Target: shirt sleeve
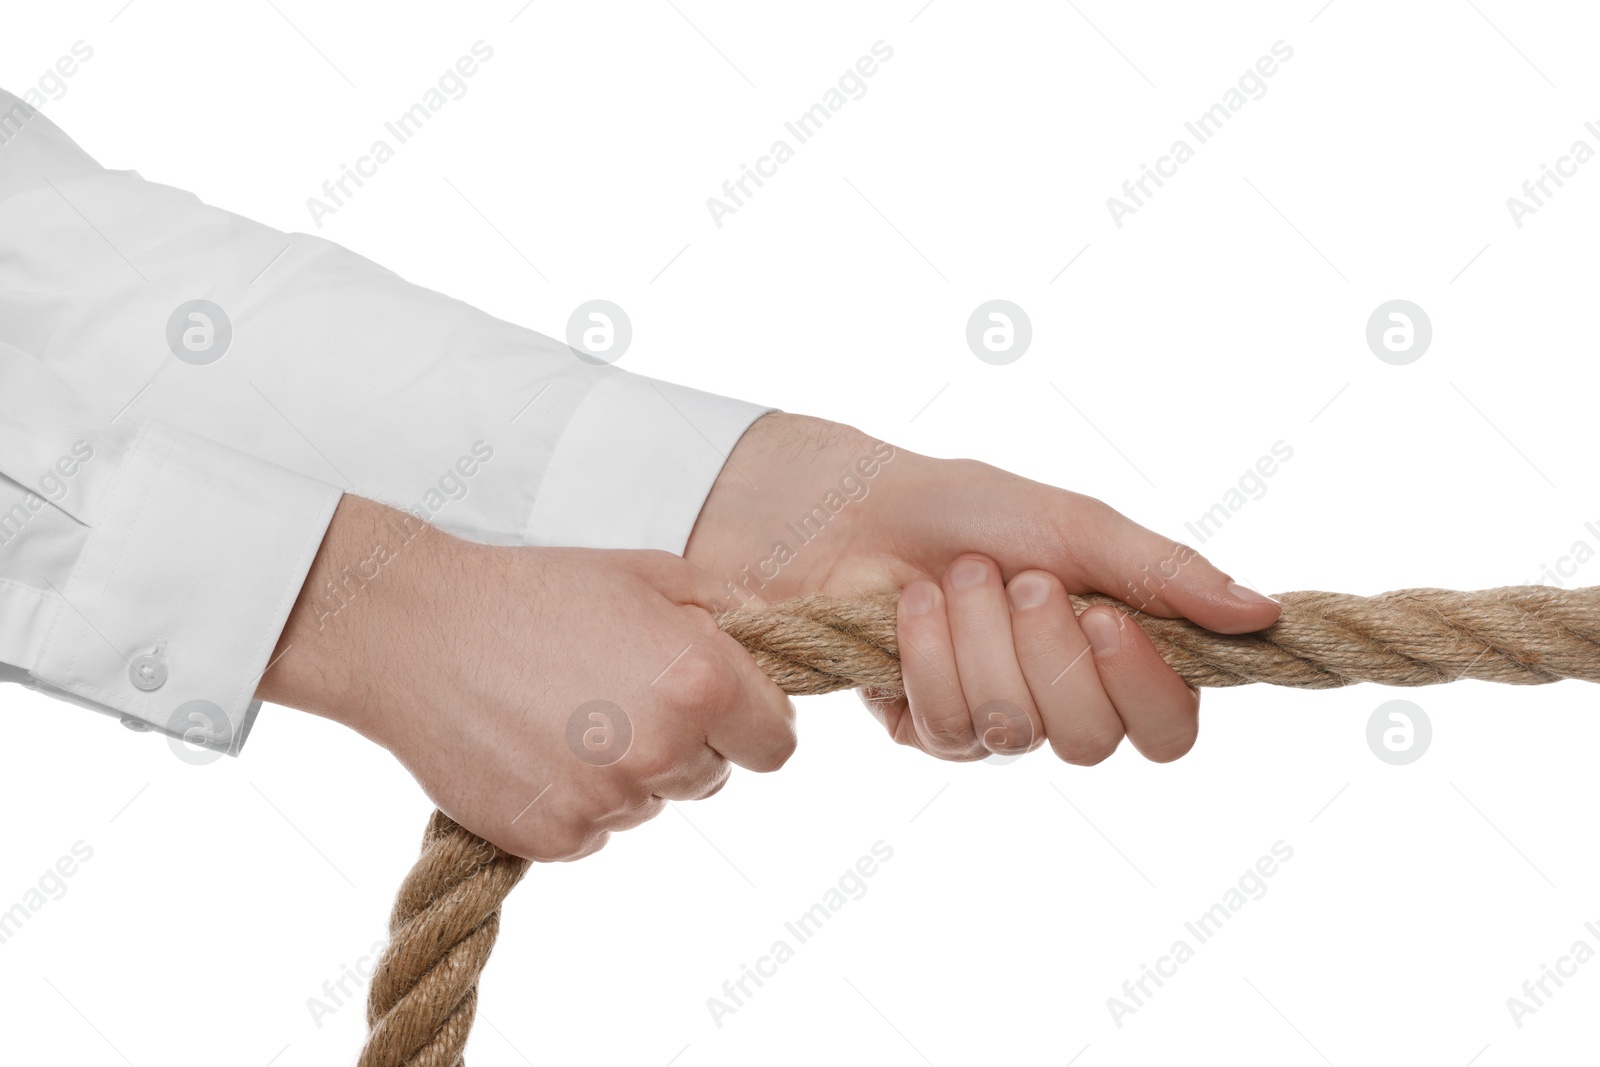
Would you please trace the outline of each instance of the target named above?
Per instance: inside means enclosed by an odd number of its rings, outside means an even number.
[[[133,729],[156,729],[206,747],[237,753],[259,705],[253,694],[342,494],[337,488],[164,424],[124,416],[108,423],[35,359],[0,342],[0,666],[0,675],[50,695],[117,716]]]
[[[0,339],[26,355],[86,411],[116,416],[116,425],[160,427],[127,442],[128,467],[151,484],[126,495],[211,492],[204,510],[163,503],[162,516],[195,524],[177,544],[238,536],[237,525],[262,532],[247,543],[283,552],[340,489],[393,505],[459,535],[490,543],[682,550],[708,492],[738,439],[768,407],[646,377],[577,353],[566,344],[415,284],[328,240],[260,225],[130,171],[104,169],[39,112],[0,90]],[[44,616],[0,601],[0,629],[33,635],[0,647],[0,665],[81,669],[91,638],[110,656],[91,626],[68,620],[42,638],[33,631]],[[207,619],[208,602],[183,603],[201,577],[175,583],[147,562],[153,585],[140,589],[176,633],[177,621]],[[226,614],[267,630],[283,623],[274,606],[238,594]],[[280,587],[293,568],[273,555]],[[118,535],[94,532],[109,553]],[[248,674],[245,659],[233,659],[229,670]],[[179,654],[177,637],[168,636],[167,657]],[[564,328],[569,308],[552,313]]]
[[[683,550],[703,500],[744,429],[771,408],[653,379],[577,354],[569,345],[405,280],[370,260],[312,234],[282,232],[211,206],[188,193],[96,164],[37,112],[0,151],[0,337],[33,355],[102,408],[143,414],[370,498],[409,509],[453,533],[495,543]],[[570,308],[554,312],[563,332]],[[0,132],[8,98],[0,92]]]

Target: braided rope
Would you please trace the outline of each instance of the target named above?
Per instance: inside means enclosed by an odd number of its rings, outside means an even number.
[[[1319,592],[1284,593],[1280,620],[1265,630],[1243,635],[1215,634],[1185,621],[1139,615],[1136,620],[1166,662],[1193,687],[1223,687],[1258,682],[1318,690],[1367,681],[1392,686],[1430,685],[1467,678],[1513,684],[1541,684],[1570,678],[1600,683],[1600,587],[1577,590],[1523,585],[1468,593],[1433,589],[1400,590],[1369,597]],[[402,886],[391,919],[391,940],[371,985],[368,1016],[371,1030],[359,1067],[461,1067],[477,1000],[477,982],[497,936],[501,903],[527,870],[528,862],[496,848],[435,811],[425,836],[422,855]],[[760,668],[788,693],[807,696],[867,685],[893,693],[901,688],[895,621],[896,593],[849,599],[814,596],[784,602],[768,610],[727,612],[718,617],[719,626],[750,650]],[[1100,596],[1073,597],[1075,611],[1119,601]]]

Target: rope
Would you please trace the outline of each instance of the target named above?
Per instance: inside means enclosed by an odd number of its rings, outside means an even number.
[[[1540,684],[1570,678],[1600,683],[1600,587],[1577,590],[1524,586],[1469,592],[1414,588],[1367,597],[1321,592],[1284,593],[1280,620],[1266,630],[1244,635],[1215,634],[1187,622],[1140,615],[1136,620],[1166,662],[1193,687],[1223,687],[1258,682],[1320,690],[1366,681],[1393,686],[1420,686],[1468,678],[1514,684]],[[358,1067],[461,1067],[477,1000],[477,980],[497,937],[501,903],[527,870],[528,862],[497,849],[436,811],[426,831],[421,856],[402,886],[390,921],[391,940],[371,985],[368,1016],[371,1032]],[[730,611],[717,617],[720,627],[750,650],[760,668],[788,693],[807,696],[867,685],[893,693],[901,690],[895,620],[896,593],[849,599],[816,596],[790,600],[763,611]],[[1096,595],[1073,598],[1074,610],[1120,602]]]

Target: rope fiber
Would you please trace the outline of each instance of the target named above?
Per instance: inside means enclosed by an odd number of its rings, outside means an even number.
[[[1225,687],[1257,682],[1321,690],[1367,681],[1390,686],[1419,686],[1471,679],[1517,684],[1541,684],[1570,678],[1600,683],[1600,586],[1572,591],[1535,585],[1468,592],[1432,589],[1399,590],[1370,597],[1321,592],[1297,592],[1281,595],[1282,616],[1268,629],[1241,635],[1214,634],[1186,621],[1132,615],[1165,661],[1192,687]],[[368,1019],[371,1030],[359,1067],[461,1067],[477,1001],[477,982],[498,934],[501,904],[529,867],[435,811],[425,834],[421,856],[403,884],[391,916],[391,939],[370,986]],[[850,599],[815,596],[786,601],[768,609],[727,611],[717,617],[720,627],[747,648],[761,668],[788,694],[811,695],[858,687],[901,692],[894,592]],[[1072,597],[1076,613],[1096,604],[1123,605],[1110,597]]]

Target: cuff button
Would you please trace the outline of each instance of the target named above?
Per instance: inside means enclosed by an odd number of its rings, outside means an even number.
[[[134,658],[130,663],[130,680],[135,687],[144,691],[152,691],[160,688],[168,678],[167,666],[161,658],[146,654]]]

